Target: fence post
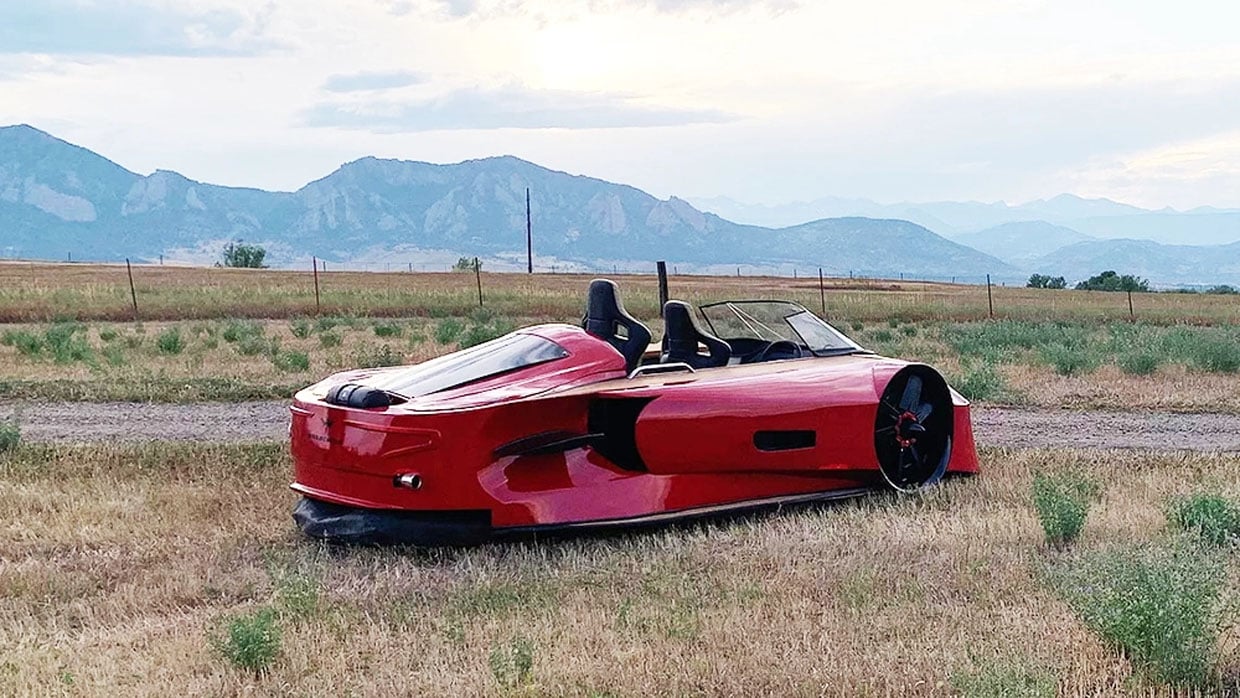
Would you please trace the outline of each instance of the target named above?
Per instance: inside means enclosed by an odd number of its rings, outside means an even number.
[[[825,291],[822,268],[820,267],[818,270],[820,294],[822,310],[822,316],[824,319],[826,315],[825,296]]]
[[[994,317],[993,300],[991,286],[991,278],[990,274],[986,275],[987,292],[988,300],[989,316],[992,320]]]
[[[131,291],[132,305],[135,323],[139,321],[139,315],[138,306],[136,298],[136,291],[133,278],[132,269],[129,258],[126,258],[126,263],[128,279]]]
[[[1135,321],[1135,313],[1133,305],[1132,296],[1132,290],[1127,288],[1127,297],[1130,316],[1130,321]]]
[[[317,257],[312,257],[312,263],[315,293],[316,307],[316,316],[321,314],[321,304],[319,278],[319,267]]]
[[[663,317],[663,309],[668,300],[669,293],[668,288],[667,270],[665,261],[660,260],[656,262],[658,281],[659,307],[659,316]]]
[[[479,306],[483,307],[483,295],[480,277],[480,262],[478,257],[474,257],[474,267],[475,271],[478,295]]]

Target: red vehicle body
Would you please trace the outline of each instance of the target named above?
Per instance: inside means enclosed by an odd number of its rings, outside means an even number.
[[[909,490],[953,473],[975,473],[978,468],[967,403],[929,367],[881,357],[859,350],[833,356],[763,357],[753,362],[693,369],[664,355],[645,362],[621,344],[646,343],[639,327],[612,337],[567,324],[528,327],[489,343],[418,366],[345,372],[298,392],[292,406],[293,489],[304,496],[294,516],[308,535],[343,541],[401,542],[425,545],[474,543],[504,534],[649,523],[754,507],[851,496],[886,486]],[[458,377],[487,372],[479,379],[453,383]]]

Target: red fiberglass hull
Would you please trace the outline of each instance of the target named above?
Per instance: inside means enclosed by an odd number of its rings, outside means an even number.
[[[851,495],[883,485],[874,434],[880,398],[887,383],[906,363],[868,355],[799,359],[627,379],[623,359],[614,348],[574,327],[550,324],[521,331],[552,341],[564,349],[567,356],[389,406],[367,409],[332,405],[324,398],[331,384],[374,381],[385,372],[340,374],[298,393],[293,404],[291,430],[296,489],[317,512],[297,514],[308,534],[331,538],[404,541],[420,544],[470,542],[503,532],[662,520],[749,506]],[[952,391],[951,444],[945,463],[947,473],[974,473],[978,467],[967,403]],[[373,527],[347,517],[386,515],[400,525]],[[315,526],[314,517],[335,523]]]

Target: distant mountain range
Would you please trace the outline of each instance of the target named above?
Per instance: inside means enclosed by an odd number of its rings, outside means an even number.
[[[142,177],[94,153],[27,126],[0,128],[0,255],[59,259],[167,258],[203,262],[215,261],[226,242],[237,239],[264,245],[275,265],[308,264],[311,255],[340,263],[375,261],[454,261],[457,256],[483,256],[496,268],[525,261],[525,191],[529,188],[538,266],[608,270],[617,264],[649,270],[658,258],[691,270],[727,266],[808,271],[821,265],[832,274],[938,276],[1020,275],[1002,261],[941,237],[908,221],[843,218],[783,229],[736,224],[677,199],[659,200],[633,187],[553,171],[513,157],[497,157],[446,165],[368,158],[346,164],[333,173],[294,192],[269,192],[204,184],[164,170]]]
[[[979,231],[958,236],[956,241],[1004,260],[1022,269],[1037,265],[1040,259],[1049,253],[1067,246],[1097,239],[1070,228],[1039,220],[1004,223]]]
[[[444,269],[460,256],[481,256],[492,270],[524,268],[525,192],[530,189],[537,267],[581,270],[650,269],[658,258],[690,271],[810,272],[821,266],[829,274],[980,281],[984,274],[1015,282],[1033,271],[1083,278],[1106,268],[1145,275],[1157,284],[1240,282],[1240,248],[1236,245],[1190,248],[1107,239],[1135,227],[1213,230],[1204,240],[1240,241],[1240,211],[1153,212],[1105,200],[1087,200],[1067,195],[1023,205],[954,203],[880,205],[862,200],[827,199],[788,207],[748,207],[725,200],[698,202],[708,213],[680,198],[660,200],[632,187],[555,171],[507,155],[447,165],[364,157],[292,193],[233,188],[197,182],[169,170],[140,176],[97,154],[25,125],[0,128],[0,257],[109,260],[126,258],[204,263],[217,261],[225,244],[239,239],[265,246],[275,266],[307,266],[311,256],[346,265],[416,264],[419,269]]]
[[[815,217],[852,215],[903,218],[999,259],[1022,271],[1065,275],[1069,280],[1085,278],[1106,269],[1142,275],[1160,285],[1240,283],[1240,220],[1240,209],[1201,208],[1181,212],[1173,209],[1149,210],[1105,199],[1088,199],[1065,194],[1014,206],[1005,203],[945,202],[880,204],[866,199],[824,198],[813,201],[774,206],[744,204],[728,198],[693,199],[693,204],[727,218],[754,225],[779,225]]]
[[[813,201],[774,206],[745,204],[725,197],[690,200],[698,207],[739,222],[754,225],[782,226],[816,218],[840,216],[861,216],[909,220],[952,239],[1010,223],[1041,221],[1069,228],[1091,237],[1145,239],[1167,244],[1194,245],[1225,244],[1240,240],[1240,209],[1223,209],[1204,207],[1182,212],[1173,209],[1149,210],[1105,199],[1086,199],[1070,194],[1063,194],[1047,200],[1038,200],[1019,205],[973,202],[938,202],[881,204],[866,199],[824,198]]]

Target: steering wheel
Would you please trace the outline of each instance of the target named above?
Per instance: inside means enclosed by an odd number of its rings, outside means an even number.
[[[762,350],[754,360],[755,363],[772,359],[771,355],[782,352],[788,354],[788,356],[778,356],[774,359],[795,358],[801,358],[805,355],[800,345],[788,340],[777,340],[771,342],[765,347]]]

